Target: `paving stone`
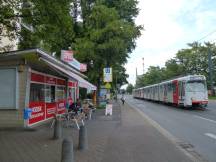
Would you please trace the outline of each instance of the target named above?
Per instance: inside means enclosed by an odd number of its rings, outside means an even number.
[[[63,128],[63,136],[73,139],[75,161],[78,162],[145,162],[143,161],[152,162],[168,162],[179,161],[186,162],[192,161],[171,142],[150,124],[137,112],[129,107],[127,104],[120,106],[118,102],[113,102],[113,116],[105,116],[105,110],[97,110],[93,115],[91,120],[85,122],[87,129],[89,149],[85,151],[79,151],[77,148],[79,131],[74,127]],[[0,162],[60,162],[61,158],[61,154],[62,140],[52,140],[53,129],[50,129],[50,125],[45,125],[33,131],[13,130],[0,130]]]

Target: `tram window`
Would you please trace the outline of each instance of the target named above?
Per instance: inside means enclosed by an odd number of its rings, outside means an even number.
[[[44,85],[41,84],[31,83],[30,88],[30,99],[31,103],[33,101],[37,102],[38,101],[44,101]]]
[[[169,82],[168,87],[168,91],[172,91],[172,86]]]
[[[178,82],[179,91],[178,92],[179,96],[182,96],[181,92],[182,94],[182,82]]]
[[[164,85],[164,96],[167,96],[167,85]]]
[[[176,91],[176,84],[174,82],[172,85],[173,92],[175,93]]]
[[[183,82],[182,85],[182,96],[185,96],[185,82]]]
[[[186,85],[186,90],[190,92],[201,92],[205,91],[205,82],[201,80],[197,80],[195,81],[188,81]]]

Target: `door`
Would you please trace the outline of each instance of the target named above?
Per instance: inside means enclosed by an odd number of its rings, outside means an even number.
[[[178,92],[178,88],[179,90],[178,85],[178,80],[174,80],[172,83],[173,95],[173,103],[178,105],[178,98],[179,100]]]

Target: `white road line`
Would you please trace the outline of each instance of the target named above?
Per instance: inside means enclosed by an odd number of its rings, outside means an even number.
[[[215,123],[216,123],[216,121],[214,120],[213,120],[206,118],[196,115],[194,115],[195,117],[205,120]]]
[[[205,133],[205,135],[212,138],[216,140],[216,135],[209,133]]]

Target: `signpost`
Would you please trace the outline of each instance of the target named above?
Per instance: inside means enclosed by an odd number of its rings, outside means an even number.
[[[103,71],[104,77],[104,82],[112,82],[112,68],[108,67],[106,69],[105,67]]]

